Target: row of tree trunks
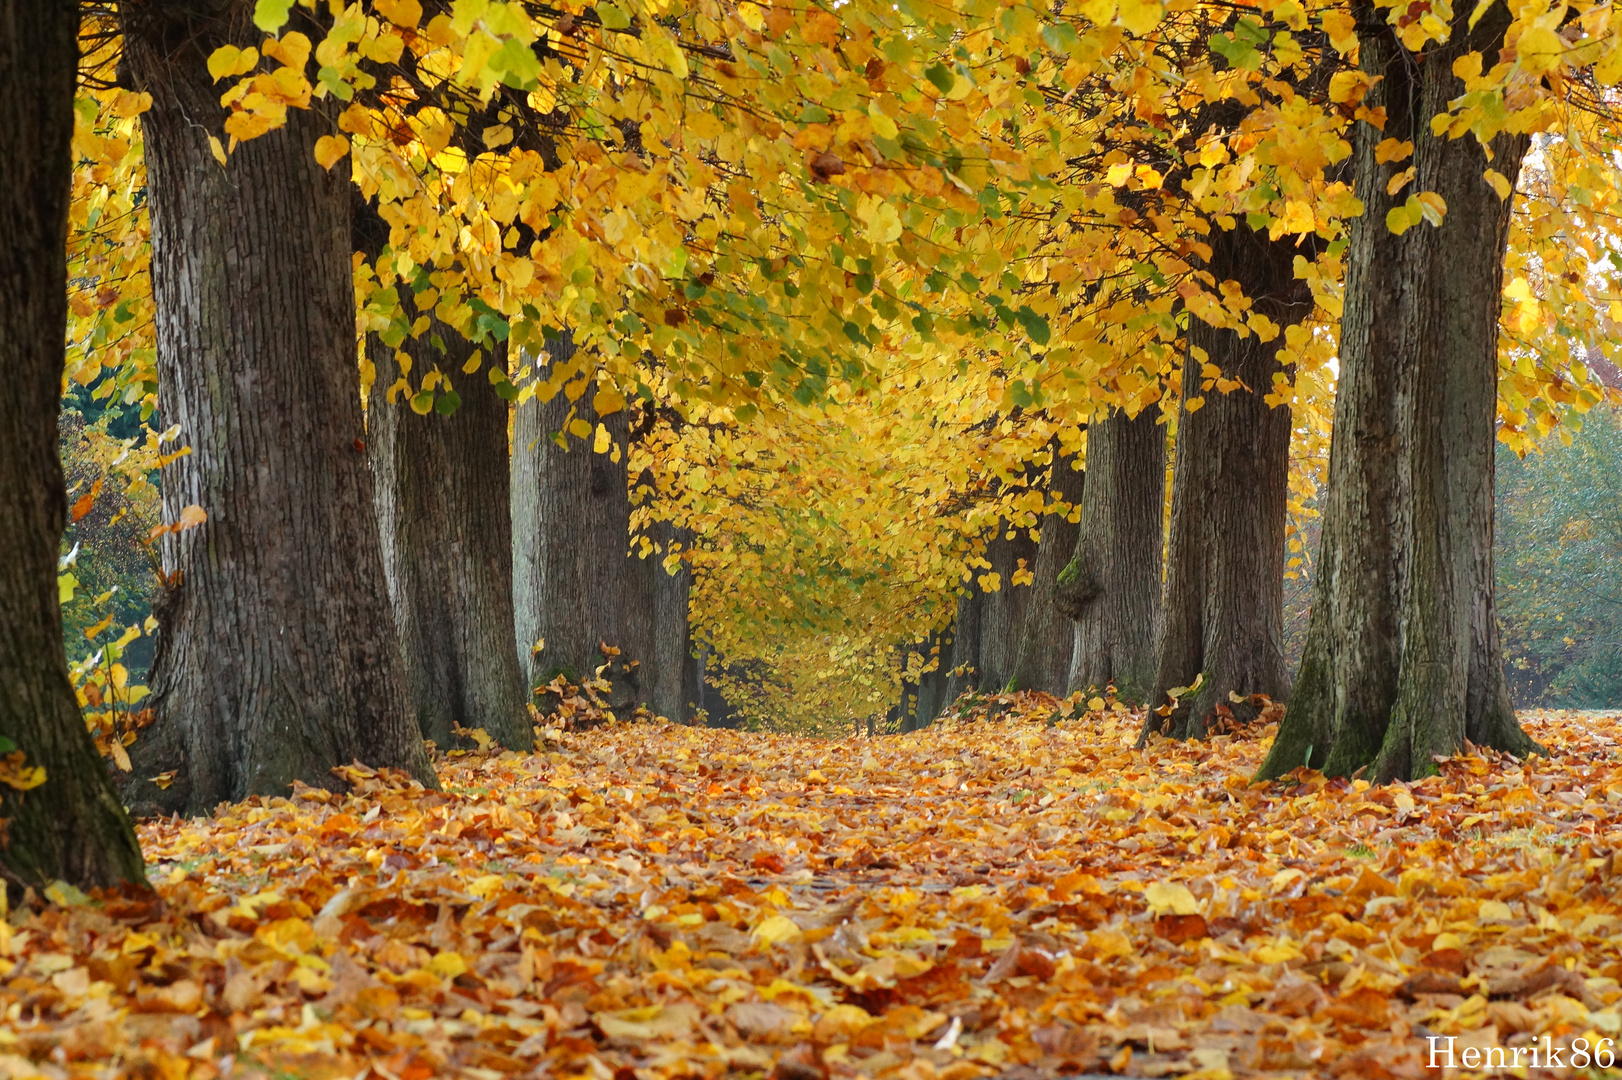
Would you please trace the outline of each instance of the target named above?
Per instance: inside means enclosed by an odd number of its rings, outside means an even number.
[[[1076,461],[1061,459],[1056,439],[1049,447],[1051,458],[1048,497],[1063,503],[1063,511],[1044,515],[1040,522],[1038,547],[1032,566],[1033,580],[1030,587],[1011,684],[1018,690],[1035,690],[1064,695],[1072,663],[1073,637],[1069,623],[1056,603],[1060,575],[1071,558],[1080,529],[1077,510],[1084,498],[1085,475]]]
[[[1524,136],[1500,135],[1487,151],[1471,136],[1454,140],[1433,133],[1429,121],[1463,90],[1451,64],[1469,50],[1496,54],[1509,16],[1495,7],[1471,28],[1463,11],[1456,16],[1450,40],[1417,56],[1402,48],[1373,4],[1355,8],[1363,70],[1381,77],[1367,102],[1387,112],[1384,131],[1360,124],[1354,139],[1355,190],[1366,209],[1352,230],[1341,340],[1341,391],[1337,398],[1321,553],[1305,651],[1294,697],[1260,777],[1277,777],[1305,763],[1339,776],[1368,770],[1374,781],[1413,777],[1433,771],[1432,757],[1455,753],[1466,739],[1522,755],[1539,749],[1515,721],[1505,684],[1492,592],[1493,453],[1503,256],[1511,210],[1482,176],[1489,165],[1514,182],[1529,143]],[[1412,164],[1412,190],[1440,193],[1448,207],[1440,228],[1421,223],[1396,236],[1385,227],[1386,213],[1404,199],[1387,193],[1391,174]],[[1374,147],[1384,138],[1413,141],[1413,162],[1379,162]]]
[[[1165,427],[1157,423],[1158,411],[1145,410],[1133,418],[1118,410],[1094,422],[1088,429],[1086,482],[1081,519],[1068,563],[1060,575],[1054,603],[1070,620],[1072,639],[1065,691],[1102,691],[1112,684],[1123,701],[1146,701],[1152,682],[1161,593],[1165,462]]]
[[[655,680],[652,666],[656,558],[641,559],[629,551],[632,504],[627,482],[629,410],[598,418],[589,388],[576,402],[560,391],[549,401],[523,404],[515,416],[511,464],[511,509],[517,646],[531,687],[545,684],[560,673],[573,682],[588,678],[605,663],[613,688],[610,705],[621,710],[649,701]],[[571,436],[565,446],[556,438],[575,417],[606,428],[612,453],[594,453],[591,443]],[[571,363],[576,349],[570,334],[550,338],[545,351],[549,367]],[[602,647],[621,650],[610,659]]]
[[[1215,386],[1203,392],[1203,407],[1179,415],[1163,625],[1151,705],[1158,707],[1172,690],[1199,682],[1198,688],[1180,698],[1172,715],[1163,718],[1152,709],[1145,727],[1181,737],[1204,737],[1220,711],[1230,710],[1236,721],[1252,720],[1258,709],[1230,699],[1260,694],[1281,702],[1288,697],[1290,682],[1283,650],[1283,592],[1291,421],[1290,408],[1270,406],[1265,399],[1281,369],[1276,357],[1284,342],[1283,328],[1304,319],[1314,307],[1309,288],[1293,274],[1294,245],[1270,240],[1242,225],[1212,233],[1209,268],[1218,281],[1237,281],[1258,311],[1280,328],[1270,341],[1192,320],[1188,335],[1191,347],[1181,380],[1185,402],[1201,393],[1203,366],[1197,348],[1228,378],[1243,384],[1225,393]]]
[[[0,416],[0,504],[6,508],[6,526],[0,529],[0,721],[0,731],[25,757],[25,766],[45,769],[44,783],[25,792],[0,784],[0,815],[7,819],[6,842],[0,846],[0,873],[14,892],[64,879],[85,887],[144,881],[142,857],[132,828],[83,722],[66,666],[56,572],[59,543],[68,513],[57,434],[67,314],[66,240],[72,165],[73,106],[78,62],[77,6],[24,0],[0,0],[0,295],[0,368],[11,397]]]
[[[404,662],[408,695],[414,704],[423,737],[444,748],[454,744],[456,728],[482,729],[502,746],[526,751],[533,743],[527,691],[514,644],[512,533],[509,513],[508,404],[494,392],[483,370],[463,378],[459,407],[448,415],[416,413],[401,394],[393,404],[387,398],[400,373],[395,350],[371,333],[366,344],[376,372],[368,409],[368,447],[385,570]],[[436,317],[423,334],[403,341],[400,348],[410,359],[414,386],[431,370],[459,374],[476,346]],[[480,350],[485,363],[505,370],[505,345]],[[405,299],[407,323],[418,315]]]
[[[219,45],[258,45],[250,0],[204,4],[155,1],[121,6],[125,63],[134,84],[154,98],[143,120],[148,175],[160,414],[178,426],[191,452],[163,470],[163,503],[169,521],[192,503],[207,509],[208,522],[165,541],[163,560],[168,584],[157,608],[162,625],[152,676],[157,723],[137,745],[126,799],[139,812],[204,811],[223,800],[284,792],[294,780],[331,787],[331,767],[356,759],[401,769],[437,787],[409,698],[385,580],[356,377],[349,187],[345,172],[323,170],[314,158],[315,140],[333,130],[332,99],[289,113],[285,127],[240,145],[222,168],[209,144],[224,118],[205,60]],[[175,781],[164,790],[149,778],[170,771]]]

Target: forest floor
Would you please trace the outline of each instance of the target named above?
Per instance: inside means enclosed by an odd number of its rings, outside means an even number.
[[[999,719],[942,723],[920,734],[836,742],[643,723],[549,736],[544,753],[456,753],[441,763],[442,793],[351,767],[352,794],[316,791],[222,807],[213,819],[150,822],[140,830],[158,896],[87,897],[61,888],[0,926],[0,1077],[315,1078],[541,1077],[628,1080],[775,1074],[776,1080],[959,1080],[1105,1073],[1186,1077],[1427,1075],[1427,1035],[1452,1036],[1456,1063],[1467,1047],[1559,1047],[1616,1036],[1622,1024],[1622,717],[1532,713],[1526,725],[1556,756],[1522,763],[1488,754],[1450,759],[1435,779],[1376,789],[1310,774],[1250,787],[1271,729],[1132,751],[1138,720],[1121,710],[1060,719],[1054,698],[1019,694],[995,704]]]

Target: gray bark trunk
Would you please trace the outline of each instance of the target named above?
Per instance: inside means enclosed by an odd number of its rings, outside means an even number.
[[[667,573],[661,562],[672,543],[685,541],[686,537],[668,523],[660,522],[655,525],[655,537],[661,550],[653,556],[654,592],[654,628],[652,654],[653,684],[650,704],[655,714],[679,723],[687,723],[702,696],[699,662],[694,656],[689,619],[691,572],[685,561],[675,575]]]
[[[122,6],[125,59],[137,85],[153,95],[153,108],[142,117],[149,182],[160,413],[179,426],[191,453],[163,470],[163,501],[171,521],[189,503],[203,506],[209,521],[166,542],[163,567],[171,584],[156,606],[161,624],[152,679],[157,721],[132,755],[140,761],[125,796],[138,810],[201,812],[224,800],[284,792],[293,780],[332,787],[331,767],[355,761],[403,769],[437,787],[403,684],[404,670],[390,610],[367,468],[357,381],[347,173],[322,169],[314,160],[314,141],[333,129],[331,100],[288,112],[286,127],[240,145],[224,168],[215,161],[207,137],[221,134],[220,92],[205,69],[207,56],[221,44],[259,44],[248,0],[211,4],[148,3]],[[148,777],[174,770],[173,786],[162,791]]]
[[[366,344],[377,371],[368,408],[368,446],[385,571],[405,665],[406,684],[423,736],[448,749],[456,741],[455,728],[482,729],[504,747],[525,751],[534,743],[525,686],[514,644],[512,556],[508,461],[508,405],[489,384],[484,368],[468,376],[460,372],[476,346],[435,317],[422,337],[405,339],[399,348],[412,358],[411,381],[415,387],[435,367],[456,379],[461,405],[448,415],[417,415],[403,394],[391,405],[385,396],[400,374],[393,350],[374,334]],[[505,366],[506,346],[490,342],[482,352],[485,364]],[[413,322],[417,313],[407,297],[406,321]]]
[[[1072,466],[1078,463],[1059,458],[1056,441],[1052,446],[1053,460],[1049,494],[1066,502],[1066,513],[1045,515],[1041,520],[1039,541],[1013,678],[1017,689],[1042,691],[1059,695],[1066,693],[1073,656],[1073,636],[1070,621],[1057,604],[1058,576],[1072,559],[1080,529],[1079,523],[1070,521],[1072,509],[1084,500],[1084,472]]]
[[[1055,601],[1071,621],[1072,646],[1066,691],[1102,691],[1113,684],[1120,699],[1135,703],[1149,699],[1155,668],[1155,646],[1161,603],[1166,439],[1156,411],[1146,410],[1133,419],[1120,410],[1094,422],[1088,431],[1086,483],[1081,521],[1070,562],[1062,573]]]
[[[1269,343],[1193,320],[1188,337],[1226,377],[1244,384],[1228,392],[1201,390],[1202,364],[1191,352],[1183,373],[1184,398],[1203,394],[1204,407],[1180,414],[1174,477],[1163,630],[1152,706],[1160,708],[1173,688],[1190,686],[1203,674],[1198,690],[1183,696],[1169,718],[1152,711],[1145,726],[1179,737],[1202,738],[1223,713],[1241,722],[1255,717],[1258,707],[1230,700],[1233,694],[1287,700],[1290,684],[1283,648],[1283,587],[1291,415],[1288,407],[1270,407],[1264,399],[1271,392],[1284,328],[1303,319],[1313,308],[1309,289],[1293,275],[1294,245],[1272,241],[1242,225],[1212,234],[1211,271],[1218,281],[1237,280],[1258,311],[1282,328]]]
[[[950,667],[944,691],[943,708],[953,702],[966,691],[976,688],[979,684],[978,668],[981,642],[981,619],[983,608],[983,594],[972,580],[963,586],[964,590],[958,598],[950,656]]]
[[[984,694],[998,694],[1010,689],[1028,602],[1032,589],[1026,585],[1015,586],[1011,579],[1023,561],[1025,568],[1033,567],[1037,554],[1037,543],[1026,528],[1014,528],[1000,521],[996,533],[987,544],[985,558],[1000,577],[1000,589],[981,593],[978,674],[977,688]]]
[[[514,427],[511,488],[517,640],[530,686],[540,686],[561,673],[573,682],[592,677],[599,667],[614,686],[610,701],[617,710],[648,702],[652,685],[639,670],[652,653],[653,578],[645,561],[630,553],[630,502],[627,473],[628,409],[601,418],[618,454],[594,453],[591,442],[570,437],[567,449],[553,440],[573,414],[594,426],[600,421],[591,406],[592,391],[589,387],[575,403],[560,391],[550,402],[525,402],[518,407]],[[571,335],[565,334],[548,342],[548,362],[553,365],[568,363],[575,353]],[[610,662],[600,647],[604,645],[621,650]],[[535,652],[535,643],[544,640],[544,648]]]
[[[0,370],[12,398],[0,415],[0,499],[8,521],[0,533],[0,715],[0,731],[24,757],[24,766],[45,769],[45,783],[25,792],[0,784],[0,813],[8,822],[0,855],[0,873],[11,885],[41,888],[60,878],[85,888],[145,881],[137,839],[82,719],[67,671],[56,572],[58,550],[67,510],[57,431],[67,313],[66,243],[79,21],[75,5],[0,0],[0,296]]]
[[[1495,51],[1508,16],[1492,8],[1471,32],[1460,13],[1451,40],[1416,57],[1400,47],[1372,6],[1357,9],[1363,67],[1382,76],[1368,103],[1388,110],[1384,133],[1360,125],[1353,145],[1357,192],[1367,208],[1352,232],[1341,346],[1341,389],[1337,403],[1319,573],[1298,689],[1259,777],[1270,778],[1307,763],[1339,776],[1371,767],[1373,779],[1409,778],[1435,771],[1431,756],[1455,753],[1466,739],[1524,755],[1539,749],[1516,723],[1505,687],[1492,598],[1492,489],[1498,334],[1504,250],[1511,207],[1481,178],[1488,159],[1473,137],[1452,140],[1432,135],[1428,121],[1462,90],[1450,67],[1465,50]],[[1385,213],[1407,197],[1385,193],[1390,175],[1412,163],[1417,172],[1409,190],[1438,192],[1449,207],[1440,228],[1421,223],[1394,237],[1385,226]],[[1499,136],[1490,166],[1514,181],[1527,148],[1525,137]],[[1413,162],[1377,163],[1373,146],[1386,136],[1414,141]]]

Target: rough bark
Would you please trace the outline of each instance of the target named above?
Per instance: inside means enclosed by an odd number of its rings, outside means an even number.
[[[971,580],[963,586],[964,591],[958,597],[950,659],[950,667],[944,692],[943,708],[953,702],[966,691],[978,687],[978,669],[981,640],[981,619],[983,607],[983,594]]]
[[[648,701],[652,687],[639,670],[652,654],[653,578],[644,561],[630,552],[631,504],[627,479],[628,410],[598,418],[589,387],[576,402],[561,391],[548,402],[522,403],[517,410],[514,427],[511,494],[517,639],[530,686],[543,685],[560,673],[577,682],[609,663],[603,674],[614,685],[610,703],[620,710]],[[570,436],[566,448],[555,438],[576,417],[595,428],[600,421],[610,434],[611,453],[595,453],[591,442]],[[570,363],[575,353],[572,337],[566,333],[547,342],[549,365]],[[610,661],[601,649],[604,644],[621,652]]]
[[[0,415],[0,504],[6,508],[6,527],[0,530],[0,722],[0,730],[28,766],[45,769],[45,783],[25,792],[0,784],[0,815],[8,820],[0,853],[0,874],[13,886],[43,887],[60,878],[86,888],[144,881],[142,858],[134,833],[81,717],[66,666],[56,572],[58,549],[67,515],[57,430],[67,310],[66,230],[70,187],[78,15],[75,5],[0,0],[0,296],[0,369],[12,398]]]
[[[1341,387],[1337,401],[1322,543],[1308,637],[1295,695],[1260,777],[1275,777],[1305,763],[1342,776],[1369,768],[1378,781],[1433,772],[1432,756],[1457,752],[1465,739],[1522,754],[1539,749],[1516,723],[1505,686],[1492,595],[1492,494],[1498,322],[1510,202],[1500,200],[1481,175],[1490,163],[1478,141],[1433,135],[1428,121],[1462,90],[1451,63],[1466,50],[1496,51],[1508,17],[1492,8],[1471,31],[1460,13],[1451,40],[1416,57],[1399,46],[1372,5],[1356,11],[1364,70],[1383,76],[1368,101],[1388,112],[1384,132],[1361,125],[1354,138],[1355,189],[1367,208],[1352,232],[1341,344]],[[1411,164],[1416,172],[1408,190],[1438,192],[1449,208],[1440,228],[1420,223],[1397,237],[1386,228],[1386,213],[1406,198],[1386,194],[1390,175]],[[1514,182],[1527,147],[1526,138],[1506,135],[1493,140],[1491,166]],[[1378,163],[1373,148],[1386,136],[1414,141],[1412,162]]]
[[[1039,542],[1013,676],[1017,689],[1042,691],[1060,695],[1065,694],[1072,662],[1073,638],[1070,622],[1058,605],[1059,576],[1073,556],[1080,529],[1073,510],[1084,498],[1084,473],[1074,466],[1080,463],[1061,459],[1054,443],[1049,495],[1064,502],[1066,512],[1043,515]]]
[[[679,723],[687,723],[702,697],[702,680],[698,661],[694,655],[689,618],[691,571],[684,560],[676,574],[667,573],[661,562],[673,543],[685,543],[686,537],[668,523],[658,522],[654,529],[655,538],[661,550],[650,558],[654,573],[652,667],[652,688],[650,706],[655,714]]]
[[[393,349],[372,333],[366,347],[377,371],[368,408],[367,440],[385,571],[404,660],[407,689],[423,736],[444,748],[455,743],[455,728],[482,729],[505,748],[527,750],[533,742],[526,688],[514,644],[512,535],[509,505],[508,405],[491,387],[482,368],[471,376],[460,373],[476,346],[435,317],[421,337],[406,337],[399,348],[411,358],[410,380],[415,387],[435,368],[455,378],[461,404],[447,415],[433,411],[421,416],[408,405],[410,394],[387,395],[401,373]],[[489,342],[480,352],[485,364],[505,366],[505,346]],[[406,322],[414,322],[418,313],[406,298]]]
[[[956,627],[952,626],[932,636],[922,649],[924,663],[936,662],[935,670],[926,672],[920,679],[914,729],[927,728],[942,712],[951,699],[947,695],[951,675]]]
[[[1203,408],[1180,413],[1174,475],[1163,628],[1152,705],[1158,708],[1173,688],[1190,686],[1203,675],[1197,689],[1181,698],[1169,718],[1151,710],[1146,726],[1180,737],[1203,737],[1222,713],[1242,722],[1255,717],[1256,706],[1231,702],[1231,694],[1287,700],[1290,684],[1283,647],[1283,591],[1291,413],[1288,407],[1267,405],[1286,327],[1303,319],[1313,309],[1309,288],[1292,273],[1297,247],[1282,240],[1273,241],[1243,225],[1212,233],[1209,268],[1218,281],[1237,281],[1259,312],[1281,328],[1270,341],[1192,320],[1188,333],[1191,350],[1182,376],[1185,399],[1203,395]],[[1224,394],[1217,386],[1201,391],[1203,365],[1195,350],[1202,350],[1223,376],[1243,384]]]
[[[1118,410],[1088,427],[1087,475],[1082,514],[1070,562],[1062,572],[1055,604],[1071,620],[1072,644],[1066,691],[1102,690],[1113,684],[1120,699],[1137,703],[1148,699],[1155,670],[1155,645],[1161,602],[1166,439],[1156,411],[1146,410],[1133,418]]]
[[[357,388],[349,194],[346,173],[321,169],[313,157],[316,138],[334,130],[331,99],[288,112],[286,127],[241,144],[224,167],[215,160],[208,137],[222,137],[218,89],[206,71],[206,58],[217,46],[259,44],[249,0],[122,5],[125,60],[136,85],[152,94],[153,108],[142,117],[149,184],[160,413],[178,425],[191,452],[164,469],[161,490],[168,520],[192,503],[208,512],[208,523],[170,538],[164,547],[165,593],[155,606],[161,625],[152,678],[157,722],[136,746],[137,767],[125,796],[137,810],[198,812],[252,794],[283,793],[294,780],[333,787],[332,767],[354,761],[406,770],[425,784],[438,786],[403,687],[404,671],[387,595]],[[147,778],[171,770],[177,775],[166,791]]]
[[[997,694],[1010,689],[1028,602],[1032,589],[1027,585],[1014,585],[1011,579],[1022,563],[1028,570],[1034,563],[1038,553],[1037,541],[1030,536],[1030,529],[999,523],[997,531],[987,544],[984,556],[1000,579],[1000,587],[995,591],[982,593],[981,600],[977,687],[982,693]]]

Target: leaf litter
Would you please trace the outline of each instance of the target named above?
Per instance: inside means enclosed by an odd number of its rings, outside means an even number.
[[[547,1077],[617,1080],[769,1075],[778,1080],[960,1080],[1106,1073],[1201,1080],[1256,1076],[1426,1076],[1427,1036],[1454,1037],[1453,1049],[1565,1045],[1619,1034],[1622,967],[1622,716],[1532,713],[1525,724],[1556,756],[1522,762],[1482,750],[1439,763],[1441,776],[1377,789],[1301,770],[1281,782],[1250,786],[1272,728],[1131,750],[1142,716],[1116,707],[1068,718],[1056,698],[1020,693],[914,735],[841,742],[646,723],[552,732],[538,753],[455,752],[441,762],[442,793],[358,765],[342,770],[350,793],[312,789],[220,807],[213,819],[155,821],[140,828],[156,893],[89,896],[59,885],[0,924],[0,1077],[311,1078]]]

